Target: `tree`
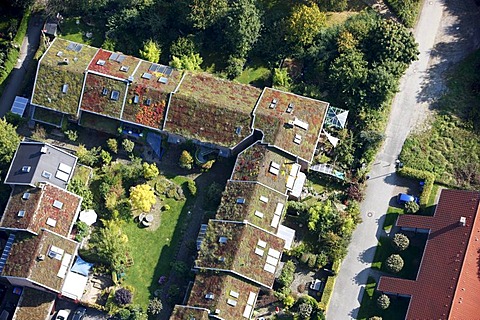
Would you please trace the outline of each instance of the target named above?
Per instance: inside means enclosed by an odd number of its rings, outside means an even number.
[[[291,85],[292,81],[289,74],[288,75],[288,70],[285,68],[276,68],[274,69],[273,78],[273,87],[289,90]]]
[[[281,285],[285,287],[289,287],[291,283],[292,283],[294,279],[295,265],[293,261],[292,260],[288,260],[284,265],[278,280]]]
[[[94,147],[89,150],[82,144],[81,143],[77,149],[77,153],[76,154],[78,158],[79,162],[80,162],[88,166],[92,166],[97,162],[99,158],[99,154],[102,148],[98,147]]]
[[[139,51],[141,57],[146,60],[154,63],[158,63],[160,59],[161,51],[161,50],[157,43],[150,39],[144,43],[144,48]]]
[[[244,58],[239,58],[234,56],[230,56],[227,61],[227,64],[225,68],[225,72],[228,78],[230,79],[234,79],[241,75],[244,66],[246,61]]]
[[[404,265],[404,261],[400,255],[396,254],[392,254],[385,260],[387,270],[388,270],[393,273],[397,273],[401,271],[402,270]]]
[[[152,315],[158,315],[161,311],[163,309],[163,305],[160,299],[156,297],[149,301],[149,302],[147,311]]]
[[[20,142],[20,138],[16,131],[16,127],[7,122],[3,117],[0,121],[0,165],[5,166],[9,164],[12,159],[15,152]]]
[[[405,212],[411,214],[415,213],[419,211],[420,207],[417,203],[416,201],[409,201],[405,203]]]
[[[170,63],[171,66],[177,69],[184,70],[194,71],[199,70],[202,68],[200,67],[203,62],[203,60],[198,53],[191,53],[186,55],[181,55],[180,57],[174,56],[173,55],[172,60]]]
[[[102,150],[101,151],[100,156],[102,160],[103,164],[108,165],[109,165],[112,160],[112,157],[108,151]]]
[[[392,240],[392,244],[396,251],[403,251],[407,249],[409,247],[410,241],[409,243],[409,238],[405,235],[401,233],[396,233],[393,238]]]
[[[123,148],[126,152],[131,153],[133,151],[135,144],[134,142],[128,139],[124,139],[122,142],[122,146]]]
[[[147,184],[142,184],[130,188],[130,198],[129,198],[133,208],[140,210],[144,212],[150,212],[151,208],[156,202],[156,198],[153,189]]]
[[[305,4],[301,4],[294,7],[292,13],[287,22],[287,37],[290,42],[295,43],[299,43],[303,46],[310,45],[315,37],[325,25],[326,21],[326,15],[320,11],[316,3],[312,2]]]
[[[107,145],[110,150],[114,153],[117,153],[118,151],[118,143],[116,139],[111,138],[107,140]]]
[[[377,299],[377,305],[380,309],[384,310],[388,308],[390,304],[390,300],[388,296],[384,294],[381,294]]]
[[[194,161],[192,156],[191,155],[187,150],[183,150],[180,157],[179,162],[180,167],[186,169],[191,170],[193,166]]]
[[[155,178],[159,175],[159,171],[155,163],[149,164],[145,162],[142,164],[143,172],[144,179],[151,180]]]
[[[188,18],[196,29],[204,30],[215,24],[223,17],[224,17],[228,10],[228,0],[193,0],[190,6],[191,11]]]
[[[91,248],[92,252],[99,260],[108,265],[114,270],[118,270],[125,259],[125,253],[128,249],[127,242],[128,244],[128,237],[122,231],[121,222],[116,220],[101,220],[103,224],[103,228],[96,228],[89,241],[89,248]]]
[[[126,305],[131,303],[132,301],[133,296],[131,291],[125,288],[119,288],[115,293],[114,298],[116,303],[120,305]]]
[[[224,35],[225,47],[226,51],[238,58],[245,58],[260,35],[260,30],[262,26],[260,12],[255,5],[256,1],[254,0],[239,0],[232,2],[231,7],[227,14]]]

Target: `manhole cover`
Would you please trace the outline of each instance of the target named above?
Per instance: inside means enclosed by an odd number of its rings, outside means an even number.
[[[373,216],[373,212],[368,212],[367,215],[368,217],[372,217]]]

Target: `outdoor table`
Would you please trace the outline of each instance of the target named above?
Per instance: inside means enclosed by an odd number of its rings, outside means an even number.
[[[148,214],[147,216],[146,214],[145,220],[148,222],[152,222],[154,218],[152,214]]]

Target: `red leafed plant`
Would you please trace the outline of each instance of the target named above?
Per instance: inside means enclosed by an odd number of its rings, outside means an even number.
[[[139,111],[136,115],[136,122],[151,127],[158,128],[162,119],[163,119],[163,115],[165,107],[165,103],[163,102],[161,103],[157,103],[151,106],[144,105],[140,106]]]

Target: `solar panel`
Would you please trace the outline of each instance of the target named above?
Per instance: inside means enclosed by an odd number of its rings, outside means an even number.
[[[167,67],[162,65],[159,65],[157,69],[157,72],[164,73],[164,72]]]
[[[153,64],[149,67],[149,71],[155,72],[157,69],[158,65],[157,64]]]
[[[71,50],[73,51],[75,49],[76,45],[75,43],[70,42],[67,47],[67,50]]]
[[[122,62],[125,60],[126,56],[124,55],[119,55],[116,60],[116,61],[121,63]]]
[[[173,70],[171,67],[167,67],[164,73],[165,75],[170,76],[172,74]]]
[[[116,60],[118,58],[119,54],[117,53],[112,53],[109,58],[109,60]]]
[[[77,44],[74,49],[75,52],[80,52],[82,50],[83,46],[84,45],[78,44]]]

